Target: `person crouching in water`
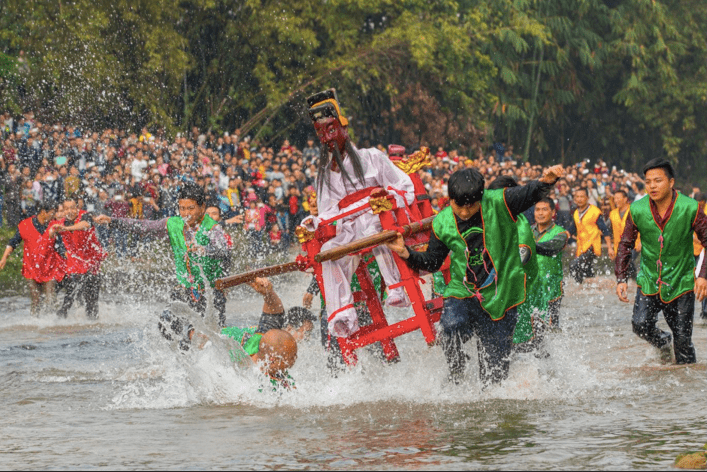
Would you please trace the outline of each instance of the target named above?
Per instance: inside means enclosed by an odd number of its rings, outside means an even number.
[[[179,215],[154,221],[123,218],[113,218],[103,215],[95,216],[94,223],[109,223],[111,227],[143,237],[168,238],[174,259],[177,284],[170,293],[170,300],[185,302],[194,310],[204,315],[207,307],[206,291],[208,287],[213,292],[213,305],[218,315],[218,323],[221,327],[225,326],[225,309],[226,299],[223,292],[214,288],[215,280],[224,275],[230,264],[230,255],[227,237],[221,226],[206,214],[206,197],[204,189],[193,183],[185,183],[179,191],[178,198]],[[184,335],[184,322],[167,309],[162,315],[159,325],[160,330],[167,339]]]
[[[462,380],[466,361],[463,344],[477,334],[480,375],[483,384],[498,383],[508,377],[513,335],[517,319],[516,307],[525,301],[525,275],[520,261],[518,234],[515,223],[517,216],[543,198],[564,173],[562,166],[555,166],[545,170],[540,181],[530,181],[526,186],[484,191],[484,177],[477,169],[469,168],[455,172],[448,181],[448,189],[451,205],[443,210],[435,217],[428,247],[424,253],[407,248],[401,235],[387,246],[407,262],[409,268],[435,273],[451,251],[451,279],[444,293],[444,307],[440,322],[441,328],[440,338],[450,371],[450,379],[457,384]]]

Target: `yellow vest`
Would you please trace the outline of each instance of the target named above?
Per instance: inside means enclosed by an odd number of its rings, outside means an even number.
[[[614,253],[617,254],[618,252],[618,246],[625,228],[626,223],[629,213],[628,207],[622,219],[620,215],[618,207],[610,212],[610,219],[612,227],[613,239]],[[636,241],[636,247],[640,242],[640,233]]]
[[[574,215],[574,220],[577,232],[577,258],[592,247],[596,256],[601,256],[601,232],[597,225],[597,221],[601,214],[601,210],[595,206],[590,204],[581,221],[579,218],[579,209],[575,210]]]

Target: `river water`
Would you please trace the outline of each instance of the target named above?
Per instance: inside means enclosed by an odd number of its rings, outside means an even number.
[[[500,386],[480,390],[475,366],[469,367],[469,382],[458,386],[447,384],[445,363],[439,347],[428,348],[418,332],[397,339],[402,362],[387,366],[365,352],[356,368],[335,378],[328,373],[323,352],[317,338],[300,344],[300,356],[292,371],[297,390],[281,393],[258,391],[263,379],[255,370],[236,370],[218,344],[180,354],[158,336],[154,321],[165,304],[149,297],[102,299],[99,323],[86,321],[82,308],[74,309],[66,321],[48,315],[31,319],[27,297],[0,298],[0,468],[206,468],[253,469],[270,468],[471,469],[669,469],[677,453],[700,447],[707,441],[705,360],[707,356],[706,326],[697,320],[694,335],[699,363],[689,367],[663,366],[656,351],[633,335],[630,328],[631,305],[618,303],[609,278],[592,287],[569,285],[562,309],[563,331],[548,337],[549,358],[540,360],[529,354],[517,354],[508,380]],[[244,289],[229,294],[228,322],[239,326],[256,324],[262,301]],[[276,286],[286,306],[299,304],[308,280],[303,274],[279,278]],[[406,310],[397,310],[389,318],[404,317]]]

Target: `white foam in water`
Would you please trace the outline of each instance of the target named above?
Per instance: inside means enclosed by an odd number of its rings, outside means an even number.
[[[36,317],[30,315],[30,302],[28,297],[15,296],[17,297],[0,298],[0,311],[6,315],[0,318],[0,329],[15,327],[49,328],[70,326],[107,325],[143,324],[147,313],[155,309],[146,306],[142,310],[140,304],[133,305],[132,309],[128,309],[122,304],[99,302],[99,320],[92,320],[87,318],[84,307],[77,303],[67,312],[67,318],[58,318],[54,312],[42,312]],[[63,300],[63,293],[59,293],[58,304]]]
[[[508,380],[499,385],[482,390],[479,383],[474,339],[466,345],[472,360],[468,362],[467,381],[458,386],[447,382],[447,366],[440,347],[427,347],[419,333],[396,339],[402,361],[390,365],[382,363],[374,354],[359,350],[359,364],[334,378],[329,374],[323,349],[316,338],[301,343],[298,360],[290,372],[296,383],[296,390],[272,393],[267,380],[257,369],[238,369],[230,362],[226,343],[209,343],[204,350],[193,349],[186,353],[179,352],[162,339],[151,328],[146,328],[146,351],[150,354],[141,372],[152,372],[154,376],[129,382],[119,394],[114,397],[109,408],[164,408],[185,407],[203,404],[232,404],[243,403],[260,407],[289,405],[298,408],[345,406],[369,402],[391,401],[423,404],[464,403],[494,399],[523,400],[572,400],[584,395],[597,396],[602,389],[607,395],[618,395],[613,387],[622,383],[612,373],[594,370],[588,363],[583,349],[578,349],[579,343],[564,336],[550,336],[547,341],[550,359],[537,359],[531,354],[515,355]],[[629,388],[623,380],[622,388]],[[268,387],[259,391],[262,384]]]
[[[607,311],[601,299],[591,294],[605,295],[602,290],[591,289],[579,297],[567,297],[561,315],[564,332],[546,336],[548,359],[537,359],[531,354],[514,355],[509,378],[501,384],[482,389],[478,380],[477,357],[474,338],[466,346],[469,356],[466,380],[460,386],[447,382],[448,369],[440,346],[428,347],[418,331],[396,339],[401,361],[388,366],[367,350],[358,350],[360,363],[335,377],[330,374],[317,327],[310,340],[300,343],[298,360],[290,372],[296,383],[296,390],[272,392],[267,378],[256,368],[238,368],[231,363],[228,351],[234,342],[218,337],[215,327],[194,319],[199,330],[208,334],[210,341],[203,350],[193,349],[185,354],[162,338],[156,327],[157,316],[165,306],[158,302],[148,304],[100,303],[99,322],[87,320],[82,306],[70,310],[68,320],[57,319],[55,315],[29,316],[29,301],[22,296],[0,300],[9,315],[0,318],[0,328],[22,330],[38,328],[48,333],[80,330],[101,330],[116,325],[121,333],[129,329],[130,346],[121,362],[106,366],[82,365],[80,372],[41,371],[35,375],[38,381],[63,383],[75,380],[103,379],[114,382],[115,391],[103,406],[109,409],[163,409],[209,404],[223,405],[240,404],[267,407],[287,405],[297,408],[345,406],[369,402],[393,401],[420,404],[457,404],[496,399],[519,400],[562,400],[572,402],[578,399],[629,395],[660,387],[625,373],[632,365],[661,367],[656,352],[630,333],[630,307],[626,305],[627,319],[617,324],[604,326],[599,317],[593,315],[591,303],[598,302],[597,313]],[[262,301],[251,293],[243,298],[229,294],[229,324],[247,325],[257,319]],[[280,289],[287,307],[297,305],[304,288],[296,285]],[[630,360],[615,362],[626,342],[634,344]],[[394,322],[396,317],[408,316],[410,311],[392,310],[388,317]]]

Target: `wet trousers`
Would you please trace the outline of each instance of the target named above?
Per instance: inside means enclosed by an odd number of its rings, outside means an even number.
[[[44,295],[44,300],[47,311],[54,311],[56,304],[56,282],[52,280],[47,282],[41,283],[35,281],[31,279],[28,279],[28,284],[30,292],[30,302],[31,300],[30,311],[31,315],[35,317],[39,316],[40,311],[42,307],[41,300],[41,296]]]
[[[188,343],[188,333],[190,326],[188,321],[172,313],[168,307],[163,312],[158,323],[158,327],[163,336],[168,340],[177,339],[182,339]],[[194,311],[204,316],[207,308],[207,298],[203,292],[195,294],[189,289],[180,286],[173,288],[170,294],[171,301],[179,301],[187,304]],[[218,317],[218,326],[222,328],[225,327],[226,321],[225,312],[226,298],[224,292],[219,290],[213,290],[213,305]]]
[[[674,351],[677,364],[687,364],[696,362],[695,349],[691,339],[692,335],[695,298],[694,292],[688,292],[669,303],[662,302],[658,295],[650,296],[644,295],[639,288],[637,292],[633,313],[632,323],[634,333],[657,348],[665,348],[671,341],[671,334],[661,330],[657,326],[658,314],[661,310],[665,319],[672,332]]]
[[[461,347],[475,334],[478,338],[478,356],[480,379],[484,385],[500,382],[507,378],[509,370],[513,336],[517,319],[517,312],[515,308],[508,310],[502,319],[494,321],[489,316],[482,308],[477,298],[458,299],[454,298],[445,298],[443,311],[440,320],[442,331],[440,336],[443,348],[450,371],[450,379],[457,383],[461,381],[467,358]]]
[[[548,309],[549,323],[552,328],[560,328],[559,313],[562,301],[562,297],[557,299],[552,301],[548,305]]]
[[[100,274],[95,274],[88,273],[84,274],[74,274],[68,275],[64,280],[64,286],[66,290],[63,302],[57,314],[62,318],[66,318],[69,310],[73,304],[76,296],[80,294],[85,302],[86,308],[86,314],[89,319],[97,319],[98,315],[98,303],[101,280]]]
[[[580,284],[585,280],[583,279],[595,277],[595,263],[597,258],[592,249],[590,249],[579,256],[570,263],[569,272],[576,282]]]

